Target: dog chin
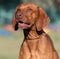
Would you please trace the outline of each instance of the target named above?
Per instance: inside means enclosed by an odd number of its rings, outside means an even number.
[[[20,23],[19,22],[18,27],[22,29],[26,29],[31,27],[32,26],[24,23]]]

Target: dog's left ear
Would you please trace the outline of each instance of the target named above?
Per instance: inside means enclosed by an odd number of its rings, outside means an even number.
[[[49,17],[47,15],[42,8],[38,7],[37,6],[38,14],[38,18],[36,22],[36,27],[38,31],[39,31],[49,23],[50,21]]]

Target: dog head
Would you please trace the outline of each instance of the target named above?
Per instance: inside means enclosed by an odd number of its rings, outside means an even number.
[[[33,25],[35,25],[38,31],[39,31],[45,26],[48,24],[50,19],[49,18],[43,10],[43,9],[33,4],[21,4],[23,5],[19,5],[16,9],[13,19],[13,26],[16,31],[20,26],[20,28],[25,29],[29,28]]]

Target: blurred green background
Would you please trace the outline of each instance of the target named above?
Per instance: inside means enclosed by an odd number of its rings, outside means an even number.
[[[20,47],[24,37],[23,32],[21,29],[17,31],[14,31],[12,27],[12,18],[15,11],[16,6],[20,5],[18,4],[27,3],[33,3],[43,8],[46,12],[50,18],[51,20],[49,25],[50,26],[45,29],[48,34],[49,34],[53,41],[55,47],[60,57],[60,0],[0,0],[0,59],[18,59],[18,58]]]

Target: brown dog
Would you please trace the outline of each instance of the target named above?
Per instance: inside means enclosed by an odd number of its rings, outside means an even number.
[[[58,55],[55,49],[54,48],[53,44],[49,36],[43,31],[43,27],[44,27],[48,24],[50,20],[46,13],[43,11],[43,9],[33,4],[21,4],[23,5],[19,5],[16,9],[16,11],[13,18],[13,26],[16,31],[19,27],[23,29],[24,33],[24,37],[25,35],[24,40],[21,47],[19,55],[19,59],[59,59]]]

